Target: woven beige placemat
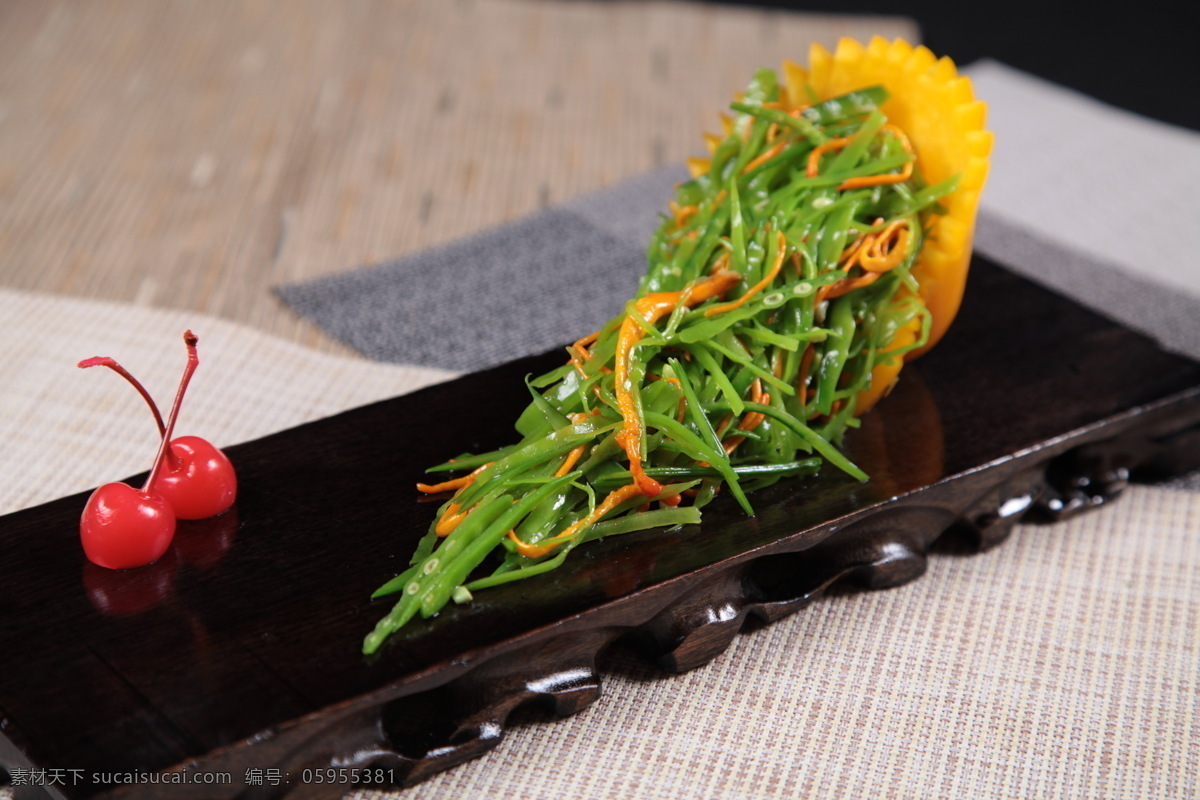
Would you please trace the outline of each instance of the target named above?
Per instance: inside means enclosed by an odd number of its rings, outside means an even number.
[[[716,115],[759,66],[777,66],[784,57],[804,58],[811,40],[832,44],[841,36],[917,36],[913,22],[893,17],[810,15],[672,2],[535,2],[512,0],[350,0],[207,0],[201,2],[14,0],[0,8],[0,286],[209,312],[327,350],[346,352],[278,304],[269,287],[420,250],[703,151],[702,132],[716,127]]]
[[[896,591],[856,594],[824,601],[780,623],[737,639],[728,652],[703,669],[662,681],[632,660],[618,660],[598,705],[574,718],[511,735],[495,753],[434,778],[402,795],[407,800],[514,796],[534,800],[570,798],[637,798],[641,800],[842,798],[1011,800],[1015,798],[1196,798],[1200,787],[1200,504],[1194,494],[1135,487],[1113,507],[1054,527],[1023,527],[999,550],[973,558],[934,557],[927,577]],[[355,800],[393,796],[363,791]]]
[[[157,429],[141,398],[120,378],[106,369],[77,370],[76,362],[98,354],[115,358],[145,385],[166,414],[187,358],[181,334],[190,327],[200,338],[200,363],[180,414],[178,432],[205,437],[220,447],[248,440],[373,401],[401,394],[455,376],[443,370],[387,365],[326,354],[261,333],[249,327],[197,312],[144,308],[133,305],[0,289],[0,339],[4,352],[0,372],[0,514],[45,502],[149,469],[158,441]]]

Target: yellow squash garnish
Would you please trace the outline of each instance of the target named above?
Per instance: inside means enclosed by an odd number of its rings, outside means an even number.
[[[958,174],[958,188],[940,202],[946,214],[930,216],[927,238],[911,272],[919,285],[919,296],[933,317],[927,344],[909,353],[905,360],[921,355],[939,341],[958,312],[965,286],[980,195],[987,177],[993,134],[985,129],[986,103],[976,100],[969,77],[961,76],[950,58],[937,58],[926,47],[876,37],[867,45],[845,37],[832,53],[820,44],[810,46],[808,69],[788,60],[783,63],[784,101],[789,111],[870,86],[883,86],[891,97],[880,107],[889,122],[905,132],[916,154],[917,169],[929,185]],[[857,411],[861,415],[892,388],[903,364],[897,360],[876,365],[870,386],[858,396]],[[897,335],[895,347],[912,344],[917,333],[915,328]],[[708,159],[690,159],[693,174],[702,174],[708,170]],[[708,138],[710,148],[720,139]]]

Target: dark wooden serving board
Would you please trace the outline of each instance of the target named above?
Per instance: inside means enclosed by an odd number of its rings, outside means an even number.
[[[475,602],[413,624],[372,659],[360,655],[361,640],[391,603],[368,601],[372,590],[401,570],[436,508],[410,489],[425,467],[461,451],[491,448],[512,441],[511,424],[528,399],[521,377],[559,363],[562,354],[527,359],[230,448],[242,484],[238,503],[224,516],[182,526],[168,555],[151,567],[117,574],[87,565],[78,543],[77,524],[86,493],[0,518],[0,763],[10,775],[33,769],[82,770],[54,788],[15,787],[19,797],[209,798],[338,797],[351,786],[303,780],[330,764],[378,768],[373,776],[409,784],[486,751],[499,742],[511,711],[530,702],[567,715],[598,698],[597,655],[616,640],[631,642],[670,672],[699,666],[723,651],[749,615],[768,622],[797,610],[839,579],[881,589],[919,577],[931,544],[949,530],[981,549],[994,545],[1028,512],[1055,519],[1112,498],[1132,473],[1169,474],[1196,466],[1200,453],[1200,364],[1164,352],[1147,339],[977,258],[960,318],[940,346],[908,368],[897,389],[846,441],[851,456],[873,477],[860,485],[829,468],[818,477],[786,481],[752,497],[758,515],[747,519],[728,498],[706,509],[703,526],[614,538],[579,549],[563,568],[536,579],[481,592]],[[230,772],[231,785],[116,784],[112,773]],[[280,784],[246,785],[246,769],[279,770]]]

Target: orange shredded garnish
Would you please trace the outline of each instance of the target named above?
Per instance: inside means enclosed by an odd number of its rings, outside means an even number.
[[[538,544],[529,544],[520,540],[514,531],[509,530],[508,537],[516,546],[517,552],[524,557],[533,558],[544,556],[568,541],[581,529],[589,527],[623,502],[642,493],[642,489],[636,482],[613,491],[590,513],[567,528],[561,533]]]
[[[889,271],[902,263],[907,253],[911,231],[909,223],[905,220],[896,220],[872,238],[869,244],[857,255],[858,264],[866,271],[876,273]]]
[[[568,454],[562,465],[558,468],[554,475],[555,478],[561,477],[570,472],[581,457],[587,446],[586,444],[581,444],[571,450]],[[591,413],[579,412],[568,415],[571,422],[578,424],[584,421],[590,416],[599,413],[598,409],[593,409]]]
[[[819,162],[822,155],[829,152],[842,149],[849,145],[852,139],[847,137],[830,140],[819,145],[813,149],[808,158],[806,168],[806,176],[813,179],[819,175]]]
[[[882,273],[871,272],[859,277],[852,279],[845,279],[829,286],[825,298],[832,299],[839,297],[851,291],[871,285],[879,278]]]
[[[783,151],[787,143],[785,139],[776,144],[772,147],[749,162],[743,169],[743,174],[747,173],[778,155]]]
[[[755,378],[751,385],[751,402],[759,403],[766,402],[762,399],[768,395],[762,390],[762,384],[761,379]]]
[[[642,466],[641,441],[644,427],[632,394],[629,372],[629,362],[632,349],[644,336],[644,329],[632,317],[626,316],[620,327],[615,356],[614,387],[619,411],[623,419],[623,426],[616,439],[629,458],[630,470],[635,482],[647,496],[656,496],[662,492],[661,484],[644,473]],[[720,271],[680,292],[664,292],[651,294],[637,300],[634,305],[636,311],[646,323],[652,324],[675,309],[681,303],[691,306],[722,295],[742,280],[740,274],[730,271]]]
[[[847,271],[859,265],[866,274],[853,278],[847,278],[819,288],[815,297],[817,305],[828,299],[834,299],[856,289],[870,285],[882,274],[900,265],[906,256],[911,233],[909,223],[905,220],[895,220],[880,232],[861,235],[843,251],[839,264]]]
[[[913,172],[913,162],[909,161],[905,164],[900,173],[860,176],[847,179],[837,186],[838,190],[845,190],[880,185],[901,183],[910,179]]]
[[[674,218],[675,222],[678,227],[685,225],[688,219],[699,211],[698,205],[678,206],[674,200],[670,200],[668,204]]]
[[[818,289],[815,295],[815,305],[819,306],[828,296],[834,285],[835,284],[827,284],[818,288]]]
[[[573,343],[572,347],[581,353],[585,357],[584,361],[590,359],[590,353],[586,348],[595,342],[599,337],[601,331],[598,330],[585,336]]]
[[[470,484],[473,481],[474,473],[458,478],[435,484],[428,484],[420,482],[416,483],[416,489],[420,492],[426,494],[432,494],[459,489]]]
[[[600,330],[583,337],[572,344],[568,349],[571,363],[580,376],[585,378],[589,377],[584,368],[584,364],[592,358],[591,353],[586,346],[594,342],[599,338]]]
[[[903,167],[900,173],[869,176],[862,176],[848,179],[838,186],[838,190],[844,190],[879,185],[901,183],[912,177],[915,158],[911,158]],[[905,133],[899,128],[891,124],[886,124],[880,129],[890,132],[899,139],[904,150],[912,156],[913,152],[911,143]]]
[[[443,517],[439,520],[435,526],[435,532],[440,537],[448,536],[469,514],[470,510],[464,511],[460,511],[461,505],[454,503],[450,503]]]
[[[491,465],[494,462],[489,462],[472,471],[468,475],[436,484],[427,484],[418,482],[416,485],[417,491],[427,494],[433,494],[447,491],[460,489],[471,484],[482,470]]]
[[[584,364],[590,357],[590,353],[585,357],[575,345],[568,348],[569,360],[576,372],[583,378],[589,377],[584,368]]]
[[[749,432],[757,428],[765,419],[765,415],[761,412],[750,412],[745,415],[736,429]],[[747,437],[738,434],[722,442],[726,455],[730,455]],[[755,392],[752,396],[752,402],[760,404],[766,404],[770,402],[770,394],[761,391],[761,383],[756,378],[755,383]]]
[[[778,250],[775,261],[767,275],[736,300],[709,308],[705,312],[705,316],[709,317],[738,308],[773,282],[780,272],[786,253],[786,238],[781,230],[778,234]]]
[[[849,269],[857,260],[859,252],[865,243],[869,243],[869,234],[860,234],[851,245],[847,246],[839,258],[839,265],[844,265]]]
[[[723,436],[726,431],[734,419],[733,413],[729,411],[713,431],[719,436]],[[702,464],[702,466],[710,466],[707,464]]]
[[[586,445],[579,445],[571,450],[568,454],[564,462],[555,473],[554,477],[561,477],[569,473],[578,461],[586,448]]]
[[[837,187],[839,191],[888,184],[901,183],[910,179],[913,173],[913,166],[915,159],[909,159],[899,173],[853,177],[844,181]],[[853,140],[850,136],[831,140],[815,147],[809,155],[806,166],[806,176],[813,179],[819,175],[819,164],[821,156],[829,152],[845,148]],[[911,155],[913,151],[909,140],[902,130],[893,125],[888,124],[881,127],[897,137],[906,151]]]
[[[799,371],[797,387],[797,397],[799,406],[802,408],[806,405],[807,400],[808,380],[808,375],[815,353],[815,348],[810,344],[806,348],[801,360]]]

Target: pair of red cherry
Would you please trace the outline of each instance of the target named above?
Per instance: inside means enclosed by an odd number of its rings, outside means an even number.
[[[94,491],[84,508],[80,528],[82,545],[89,561],[110,569],[125,569],[149,564],[163,555],[173,540],[177,519],[193,520],[211,517],[230,509],[236,497],[237,483],[233,466],[223,453],[204,439],[195,436],[171,437],[187,386],[199,362],[196,347],[199,339],[189,330],[183,335],[189,357],[165,426],[156,404],[142,385],[113,359],[106,357],[89,358],[79,363],[79,367],[105,366],[117,372],[134,386],[150,406],[161,434],[161,442],[147,480],[140,490],[124,483],[105,484]]]

